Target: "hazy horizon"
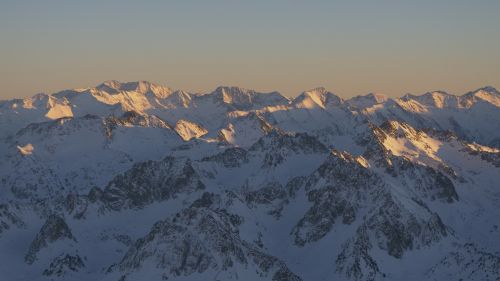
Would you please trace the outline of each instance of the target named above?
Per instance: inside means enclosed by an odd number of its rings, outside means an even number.
[[[0,100],[27,97],[40,92],[51,93],[70,88],[83,88],[95,86],[107,80],[116,80],[124,82],[144,80],[192,92],[208,92],[221,85],[236,86],[264,92],[277,91],[291,98],[306,90],[321,86],[344,98],[375,92],[396,98],[407,93],[418,94],[438,90],[458,95],[486,86],[500,87],[500,40],[496,30],[500,24],[500,19],[496,14],[500,7],[500,2],[487,0],[473,1],[359,1],[355,2],[333,1],[261,1],[243,2],[223,0],[211,1],[149,1],[141,3],[130,1],[85,1],[79,2],[53,1],[47,2],[32,1],[7,1],[0,12],[0,62],[2,66],[0,73]]]

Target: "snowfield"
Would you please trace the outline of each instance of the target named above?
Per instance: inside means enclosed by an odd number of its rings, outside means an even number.
[[[439,91],[393,99],[374,93],[345,100],[322,87],[306,91],[292,100],[276,92],[262,93],[236,87],[219,87],[210,93],[194,94],[143,81],[126,83],[107,81],[95,87],[71,90],[0,102],[0,275],[2,280],[111,280],[347,280],[500,280],[500,93],[492,87],[486,87],[458,96]]]

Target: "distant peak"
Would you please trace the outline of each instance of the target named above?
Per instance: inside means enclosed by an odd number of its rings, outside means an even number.
[[[371,93],[367,94],[367,96],[373,99],[379,103],[384,102],[388,100],[388,97],[386,95],[378,93]]]
[[[288,104],[289,100],[277,92],[264,93],[258,92],[254,90],[233,86],[219,86],[211,93],[206,95],[214,98],[217,102],[234,106],[235,108],[240,110],[244,109],[248,109],[256,106],[260,107],[265,106],[270,106],[284,104]]]
[[[496,92],[498,93],[497,89],[495,87],[491,86],[485,86],[485,87],[478,89],[481,90],[489,92]]]
[[[489,103],[494,105],[498,107],[500,107],[500,94],[495,88],[490,86],[485,86],[487,87],[480,88],[474,91],[464,94],[461,98],[462,100],[462,104],[464,104],[464,106],[469,107],[476,103],[477,101],[481,101]]]
[[[173,92],[170,88],[163,86],[148,81],[140,80],[142,81],[126,82],[121,82],[114,80],[109,80],[102,83],[96,87],[99,90],[104,91],[110,94],[115,94],[119,92],[126,91],[130,91],[139,93],[144,94],[152,94],[159,98],[165,98]]]
[[[105,81],[96,87],[99,88],[104,87],[108,87],[114,89],[120,89],[122,83],[116,80],[109,80]]]
[[[430,91],[419,95],[417,94],[413,94],[409,93],[403,96],[402,98],[405,99],[420,99],[423,97],[428,97],[447,96],[455,96],[444,91],[440,90],[436,90],[434,91]]]
[[[470,92],[464,95],[471,94],[476,94],[482,92],[484,93],[485,92],[489,94],[491,94],[500,95],[500,94],[497,89],[491,86],[487,86],[480,88],[474,91]]]
[[[324,94],[328,93],[328,92],[325,87],[319,86],[321,87],[317,87],[306,91],[304,92],[313,93],[317,93]]]
[[[333,93],[327,90],[323,87],[317,87],[310,90],[305,91],[296,98],[293,102],[296,106],[307,108],[312,108],[318,106],[322,108],[325,108],[330,105],[340,105],[344,100]]]
[[[186,108],[190,105],[192,98],[191,94],[183,90],[177,90],[173,92],[172,92],[170,96],[165,100],[167,100],[174,103],[175,105],[180,106]]]
[[[210,94],[214,97],[216,101],[221,103],[234,105],[240,108],[246,108],[250,106],[253,102],[252,96],[256,93],[252,90],[244,89],[239,87],[231,86],[220,86],[215,89],[215,91]]]
[[[304,91],[303,94],[307,94],[322,95],[329,95],[336,96],[335,94],[329,91],[324,87],[318,87],[308,90]]]
[[[422,95],[425,96],[455,96],[451,94],[450,94],[445,91],[439,90],[435,91],[428,92]]]
[[[48,98],[50,96],[45,93],[38,93],[34,95],[30,98],[34,101],[36,101]],[[29,99],[28,97],[27,99]]]
[[[421,95],[417,95],[407,94],[401,99],[406,100],[412,100],[417,102],[425,106],[430,106],[438,108],[450,107],[454,107],[458,106],[459,102],[459,97],[455,95],[448,93],[440,90],[436,91],[428,92]]]
[[[256,93],[254,90],[243,88],[235,86],[218,86],[215,90],[214,92],[216,93],[228,95],[250,95]]]
[[[346,99],[346,103],[353,107],[360,108],[358,109],[363,109],[371,107],[377,104],[383,103],[387,101],[388,99],[389,98],[385,95],[376,93],[371,93],[364,95],[360,95],[347,100]]]
[[[216,91],[250,91],[250,90],[242,88],[242,87],[235,86],[231,86],[221,85],[216,88]]]

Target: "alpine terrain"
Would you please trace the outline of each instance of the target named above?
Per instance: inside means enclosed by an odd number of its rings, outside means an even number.
[[[124,83],[109,80],[95,87],[62,91],[52,94],[38,94],[30,98],[0,101],[0,280],[90,280],[123,281],[146,280],[343,280],[347,281],[382,280],[500,280],[500,93],[492,87],[486,87],[458,96],[439,91],[393,98],[378,94],[370,94],[345,100],[323,88],[311,89],[290,100],[277,92],[263,93],[236,87],[219,87],[210,93],[198,94],[172,89],[144,81]]]

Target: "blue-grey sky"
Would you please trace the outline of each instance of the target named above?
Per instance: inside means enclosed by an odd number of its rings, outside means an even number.
[[[444,90],[457,94],[487,85],[500,87],[500,0],[394,0],[324,1],[264,0],[242,1],[234,0],[166,1],[88,0],[84,1],[28,0],[2,0],[0,7],[0,99],[30,96],[38,92],[51,93],[61,89],[93,86],[105,80],[135,81],[146,80],[195,92],[209,91],[220,85],[235,85],[262,91],[277,90],[288,96],[294,96],[306,89],[322,86],[344,97],[376,92],[397,96],[410,92],[418,94],[430,90]]]

